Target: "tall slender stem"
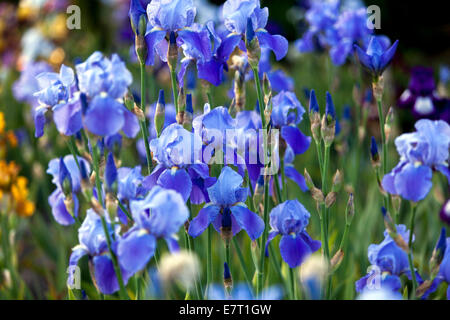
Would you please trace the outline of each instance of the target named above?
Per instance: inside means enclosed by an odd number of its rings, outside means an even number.
[[[171,82],[173,94],[175,108],[177,115],[179,111],[178,100],[178,95],[176,73],[175,69],[173,70],[171,70],[170,74],[171,78]]]
[[[411,203],[411,212],[410,229],[408,246],[409,250],[408,255],[409,265],[411,274],[412,282],[412,296],[414,300],[416,297],[416,291],[418,286],[416,277],[415,272],[412,253],[413,253],[413,241],[415,222],[415,218],[417,206],[415,203]]]
[[[103,229],[107,243],[108,248],[113,264],[114,269],[117,279],[119,286],[119,295],[121,299],[129,300],[129,298],[124,285],[123,280],[117,259],[116,255],[112,249],[112,244],[105,217],[106,216],[102,214],[101,219]],[[92,151],[93,165],[95,173],[95,179],[96,183],[97,193],[98,200],[102,207],[103,208],[102,190],[101,186],[99,164],[98,150],[97,146],[92,145]]]
[[[291,300],[297,300],[296,285],[295,269],[296,268],[291,268],[289,266],[290,289],[291,293]]]
[[[141,131],[144,142],[146,153],[147,165],[148,173],[150,174],[152,170],[152,161],[149,143],[148,131],[146,119],[146,90],[145,63],[140,63],[141,91],[141,105],[140,107],[144,115],[144,119],[141,119],[140,122]]]
[[[212,226],[209,226],[207,229],[207,278],[206,289],[205,293],[207,292],[208,288],[212,281],[212,242],[211,244],[212,238]]]
[[[234,236],[233,239],[233,243],[237,253],[239,261],[240,261],[241,267],[243,271],[245,279],[249,287],[252,287],[251,277],[244,259],[244,257],[238,242],[236,238],[236,236]]]

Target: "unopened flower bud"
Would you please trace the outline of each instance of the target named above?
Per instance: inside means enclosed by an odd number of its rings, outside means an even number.
[[[156,132],[158,137],[160,136],[164,127],[165,119],[165,101],[164,90],[160,89],[158,101],[156,105],[154,121],[155,127]]]
[[[254,202],[254,206],[255,208],[259,208],[259,205],[263,202],[264,194],[264,179],[263,175],[260,175],[257,181],[254,193],[253,202]]]
[[[263,81],[264,99],[265,105],[268,106],[270,101],[272,97],[272,89],[270,81],[268,77],[267,73],[264,73],[263,77]]]
[[[227,263],[225,261],[224,266],[224,286],[227,293],[231,292],[231,290],[233,286],[233,282],[229,267]]]
[[[335,254],[330,261],[330,265],[332,269],[337,269],[340,265],[343,260],[344,256],[344,251],[341,249],[339,249]]]
[[[394,112],[392,107],[390,107],[387,114],[385,122],[384,127],[386,138],[386,143],[388,143],[391,133],[392,129],[392,125],[394,120]]]
[[[90,202],[92,207],[92,208],[97,215],[102,216],[104,215],[104,210],[100,203],[99,202],[97,198],[93,197],[92,197]]]
[[[330,147],[333,142],[335,137],[336,125],[336,115],[333,101],[331,96],[329,92],[327,92],[326,97],[326,110],[325,114],[322,119],[321,130],[322,138],[326,147]]]
[[[329,208],[336,202],[337,194],[336,192],[331,192],[329,193],[328,193],[325,199],[325,204],[326,208]]]
[[[311,177],[309,173],[305,167],[304,172],[304,174],[305,182],[308,188],[311,190],[315,188],[315,186]]]
[[[117,168],[115,164],[114,157],[112,153],[108,153],[107,160],[105,170],[105,176],[104,178],[105,182],[106,192],[115,194],[117,193],[118,183],[117,184],[118,175]]]
[[[171,31],[169,37],[169,45],[167,62],[171,72],[174,72],[176,68],[178,60],[178,49],[176,41],[176,36],[174,31]]]
[[[106,193],[105,203],[107,212],[108,212],[110,220],[113,221],[114,221],[115,217],[117,216],[118,202],[114,195],[112,193],[108,192],[109,193]]]
[[[310,94],[309,111],[311,127],[311,131],[313,138],[316,143],[319,143],[321,138],[321,122],[320,118],[319,107],[315,93],[314,89],[312,89]]]
[[[319,204],[323,204],[324,202],[324,197],[323,192],[319,189],[315,187],[311,189],[311,194],[313,199]]]
[[[252,69],[257,69],[258,67],[261,55],[261,50],[258,38],[257,38],[254,30],[253,27],[252,19],[249,17],[247,20],[246,41],[245,42],[247,50],[247,53],[248,61]]]
[[[439,270],[439,268],[444,257],[444,255],[446,251],[446,231],[444,227],[443,229],[442,227],[440,236],[433,251],[432,256],[430,260],[430,267],[432,274],[434,277],[438,274]]]
[[[234,84],[234,90],[235,106],[237,111],[239,112],[245,110],[246,98],[245,76],[243,70],[239,68],[240,69],[237,69],[235,73]]]
[[[186,109],[183,116],[183,126],[186,130],[190,131],[192,130],[193,112],[192,94],[187,94],[186,97]]]
[[[372,135],[371,142],[370,150],[371,158],[371,162],[373,167],[376,168],[380,167],[381,163],[380,160],[380,156],[378,151],[378,147],[375,139]]]
[[[59,163],[59,183],[62,190],[65,196],[68,197],[72,195],[72,179],[70,173],[67,168],[65,164],[64,159],[65,158],[61,157]]]
[[[346,208],[346,214],[345,216],[347,225],[351,224],[351,222],[355,214],[354,199],[353,193],[350,193]]]
[[[75,203],[72,195],[71,195],[64,197],[64,204],[67,211],[72,217],[75,217]]]
[[[140,122],[146,121],[145,115],[141,108],[135,103],[134,105],[133,112],[136,116]]]
[[[372,85],[373,93],[374,98],[378,101],[381,101],[383,93],[384,87],[384,80],[383,76],[379,76],[373,83]]]
[[[332,191],[337,193],[338,192],[340,191],[343,183],[343,176],[339,169],[337,170],[334,176],[333,175]]]

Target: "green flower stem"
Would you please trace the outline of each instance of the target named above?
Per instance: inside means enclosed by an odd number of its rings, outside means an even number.
[[[414,266],[412,252],[413,254],[413,240],[415,224],[415,219],[417,208],[417,204],[411,202],[411,212],[410,229],[408,245],[409,250],[408,255],[409,265],[411,274],[412,282],[412,298],[415,299],[416,297],[416,291],[418,287],[417,278],[416,280],[415,270]]]
[[[257,294],[261,293],[263,285],[264,280],[265,250],[265,244],[268,236],[269,204],[269,183],[267,178],[265,176],[264,183],[264,209],[263,218],[265,226],[261,240],[260,245],[260,256],[258,272],[257,277]],[[268,135],[268,130],[265,117],[265,105],[264,96],[262,90],[258,67],[252,68],[254,76],[257,91],[257,95],[260,108],[260,114],[262,125],[262,127]],[[265,160],[269,158],[265,152]],[[268,161],[265,161],[266,169],[268,165]]]
[[[236,240],[236,236],[234,236],[233,239],[233,244],[237,253],[238,258],[242,269],[244,274],[245,279],[249,287],[251,288],[253,287],[252,285],[251,278],[250,274],[248,270],[248,266],[246,265],[244,257],[240,247],[237,238]]]
[[[328,231],[329,221],[328,210],[324,204],[321,205],[322,217],[322,225],[324,240],[324,254],[327,262],[329,263],[330,259],[329,245],[328,236]],[[325,196],[328,192],[327,183],[327,177],[328,169],[330,154],[330,146],[325,145],[324,152],[323,162],[322,179],[322,191]],[[331,295],[331,276],[329,276],[327,281],[328,285],[327,295],[328,299]]]
[[[146,83],[145,64],[141,62],[140,67],[141,92],[141,103],[140,107],[144,115],[144,119],[140,120],[140,124],[142,136],[144,140],[144,142],[146,153],[147,165],[148,173],[150,174],[152,170],[152,159],[149,144],[149,135],[148,137],[149,132],[147,127],[146,114]]]
[[[286,180],[285,170],[285,166],[284,159],[281,159],[280,164],[281,164],[280,168],[281,172],[283,190],[282,196],[283,194],[283,201],[286,201],[288,198],[288,190]]]
[[[207,278],[205,294],[206,294],[208,287],[212,282],[212,242],[211,244],[212,238],[212,227],[210,224],[207,229]]]
[[[207,94],[208,102],[211,108],[214,108],[213,100],[212,95],[210,89],[208,89]]]
[[[290,300],[297,300],[296,285],[295,268],[290,268],[289,266],[289,271],[290,287],[290,291],[291,295]]]
[[[381,98],[377,98],[377,106],[379,118],[380,126],[380,132],[382,140],[382,171],[383,177],[387,172],[387,144],[385,130],[384,126],[385,122],[382,105],[382,98],[380,97]],[[390,210],[390,204],[389,195],[385,194],[384,197],[384,205],[387,210]]]
[[[111,239],[108,230],[105,215],[101,215],[101,220],[107,243],[109,252],[112,260],[114,269],[119,285],[119,295],[121,299],[128,300],[129,298],[124,285],[123,280],[117,259],[115,254],[112,249]],[[98,200],[102,207],[103,208],[102,190],[101,186],[99,164],[99,157],[98,150],[97,146],[92,145],[92,154],[94,170],[96,175],[95,179],[96,183],[97,192]]]
[[[176,110],[177,115],[179,111],[178,100],[177,82],[176,75],[176,70],[174,69],[170,72],[172,88],[175,108]]]

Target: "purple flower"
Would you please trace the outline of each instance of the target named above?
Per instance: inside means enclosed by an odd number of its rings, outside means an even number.
[[[193,25],[196,14],[196,10],[193,0],[174,0],[170,1],[164,0],[153,0],[147,7],[147,14],[149,23],[147,25],[147,30],[145,35],[148,51],[146,65],[154,65],[155,51],[163,62],[167,62],[168,46],[168,41],[166,40],[166,36],[171,33],[180,31]]]
[[[399,195],[408,200],[416,202],[424,199],[432,188],[432,169],[437,170],[444,174],[450,182],[450,172],[448,167],[448,163],[450,139],[450,127],[445,121],[433,121],[424,119],[419,121],[415,124],[416,132],[404,134],[397,138],[395,142],[397,150],[400,155],[400,162],[391,172],[384,176],[382,183],[383,188],[390,194]]]
[[[439,119],[441,109],[444,109],[447,102],[447,99],[439,97],[436,91],[436,85],[433,76],[433,69],[418,66],[413,68],[411,72],[411,76],[408,88],[402,94],[399,99],[399,107],[411,110],[416,119],[422,118]]]
[[[305,110],[296,97],[295,93],[282,91],[273,98],[273,108],[271,118],[273,126],[277,128],[281,129],[281,136],[292,149],[296,155],[304,153],[308,149],[311,142],[311,138],[304,135],[296,126],[301,122]]]
[[[392,46],[387,49],[383,48],[383,45],[379,38],[375,36],[372,36],[367,47],[366,51],[362,50],[359,46],[355,44],[354,46],[361,65],[375,77],[379,77],[384,71],[388,66],[392,60],[395,54],[398,44],[398,40],[396,40]]]
[[[180,70],[178,74],[178,78],[182,87],[184,76],[188,67],[191,62],[195,61],[197,67],[198,77],[207,81],[216,86],[220,85],[223,79],[223,71],[228,69],[227,62],[232,52],[241,40],[241,36],[231,34],[227,36],[220,37],[216,32],[212,21],[208,21],[205,25],[194,24],[191,28],[187,28],[178,32],[178,36],[177,41],[183,50],[185,57],[182,61]]]
[[[205,188],[213,183],[215,180],[209,176],[209,169],[207,165],[201,162],[202,148],[202,142],[200,138],[197,134],[187,131],[180,125],[175,123],[164,129],[160,137],[152,140],[150,144],[150,148],[153,154],[154,158],[158,163],[151,175],[145,178],[143,185],[150,190],[154,185],[158,185],[167,189],[172,189],[178,191],[186,202],[190,198],[192,203],[199,204],[209,200]]]
[[[223,169],[216,183],[207,189],[211,202],[201,209],[199,213],[191,222],[189,228],[189,234],[193,237],[197,237],[212,223],[217,232],[221,232],[223,237],[227,238],[236,234],[243,229],[244,229],[252,240],[259,238],[264,230],[264,222],[257,214],[249,210],[244,203],[248,196],[248,188],[241,187],[243,180],[242,176],[235,172],[230,167],[226,166]]]
[[[281,238],[279,246],[281,255],[284,261],[292,268],[294,268],[302,264],[308,256],[319,249],[321,245],[321,241],[313,240],[306,231],[306,228],[309,222],[310,214],[302,204],[297,200],[288,200],[273,208],[270,214],[270,225],[272,229],[270,232],[266,245],[266,250],[268,245],[276,236],[281,235]]]
[[[95,283],[99,290],[104,294],[112,294],[119,290],[119,286],[114,269],[113,263],[109,253],[106,238],[100,217],[91,209],[88,209],[86,217],[78,231],[79,244],[72,249],[72,253],[69,260],[69,276],[67,282],[68,285],[73,285],[74,279],[74,267],[78,266],[78,261],[83,257],[89,255],[89,263],[92,264]],[[119,239],[119,225],[115,229],[107,222],[107,228],[109,232],[109,237]],[[121,268],[122,277],[125,284],[132,275],[126,269]],[[112,247],[116,247],[117,242],[113,242]],[[114,233],[115,237],[112,237]]]
[[[273,51],[277,60],[281,59],[287,54],[288,48],[288,41],[283,37],[279,35],[271,35],[265,28],[268,21],[268,8],[260,8],[260,0],[227,0],[224,4],[222,14],[225,26],[232,34],[237,34],[243,36],[249,33],[253,34],[258,38],[261,48],[267,48]]]
[[[189,212],[180,194],[172,190],[167,190],[156,185],[143,200],[136,200],[131,202],[130,206],[135,224],[118,242],[117,250],[120,266],[128,273],[133,274],[144,268],[155,252],[157,239],[162,238],[167,242],[168,246],[171,251],[178,250],[178,246],[175,235],[184,224],[189,216]]]
[[[440,217],[442,221],[448,224],[450,224],[450,199],[444,203],[444,204],[440,212]]]

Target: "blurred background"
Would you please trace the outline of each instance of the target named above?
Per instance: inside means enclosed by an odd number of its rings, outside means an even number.
[[[117,51],[137,79],[139,70],[133,48],[134,37],[128,19],[129,0],[24,0],[20,1],[0,0],[0,111],[3,115],[4,139],[0,130],[0,162],[14,163],[20,173],[14,176],[26,177],[27,186],[22,192],[32,203],[24,203],[25,210],[2,226],[2,237],[6,237],[5,229],[14,230],[13,254],[9,262],[16,266],[17,274],[0,273],[0,298],[31,298],[66,299],[66,269],[71,248],[78,242],[75,228],[59,226],[54,220],[47,200],[54,188],[46,171],[49,160],[69,153],[64,140],[55,130],[49,130],[43,138],[36,140],[31,109],[37,105],[31,93],[35,90],[27,79],[37,74],[24,73],[30,63],[44,61],[57,71],[62,63],[70,66],[85,59],[94,51],[102,51],[106,56]],[[360,104],[367,103],[368,123],[363,139],[364,148],[361,154],[352,151],[357,138],[349,134],[355,125],[351,118],[342,120],[343,133],[337,138],[331,172],[343,167],[346,187],[339,196],[335,220],[330,241],[337,243],[344,223],[343,214],[349,192],[356,192],[357,214],[344,266],[336,277],[338,284],[336,298],[354,299],[354,281],[366,273],[368,244],[382,240],[384,227],[379,210],[379,192],[370,163],[369,140],[372,135],[378,138],[378,124],[375,104],[366,94],[371,82],[366,74],[360,74],[352,56],[344,66],[331,68],[327,53],[300,54],[292,43],[301,37],[308,27],[304,14],[311,4],[309,0],[260,1],[270,12],[268,30],[274,34],[282,34],[292,42],[288,57],[276,65],[293,78],[297,95],[302,104],[307,108],[310,89],[315,88],[322,108],[327,90],[331,91],[340,117],[348,104],[354,111]],[[381,9],[381,28],[377,33],[386,35],[393,41],[399,38],[400,42],[392,67],[387,75],[387,87],[384,104],[395,108],[396,113],[393,137],[412,128],[416,118],[409,108],[398,108],[400,97],[410,84],[412,71],[418,66],[428,67],[426,73],[432,81],[430,95],[439,90],[439,106],[449,117],[450,107],[447,93],[450,59],[450,21],[445,1],[403,1],[371,0],[364,5],[378,5]],[[440,228],[438,214],[442,204],[449,195],[444,183],[438,183],[444,186],[433,193],[419,210],[416,237],[421,240],[416,255],[417,263],[426,270],[428,261]],[[150,103],[155,102],[157,90],[170,87],[167,70],[162,65],[151,69],[148,96]],[[196,0],[199,20],[217,19],[218,8],[224,1]],[[319,235],[317,216],[310,196],[301,192],[293,183],[289,188],[291,197],[296,197],[312,211],[311,234]],[[306,166],[315,180],[319,178],[314,149],[310,150],[295,161],[300,173]],[[67,7],[73,3],[81,8],[81,30],[66,29]],[[133,141],[127,141],[124,148],[123,163],[132,166],[139,164],[141,160]],[[229,84],[214,90],[214,96],[219,105],[229,105]],[[200,89],[195,101],[196,112],[202,110],[205,98]],[[253,90],[248,90],[248,108],[253,108],[257,100]],[[0,165],[0,184],[15,168],[2,169]],[[390,169],[397,161],[395,149],[391,144]],[[309,123],[303,120],[302,131],[309,134]],[[408,206],[402,206],[401,213],[403,217],[407,214]],[[348,167],[358,167],[358,170],[346,172]],[[215,278],[220,280],[220,270],[216,270]],[[138,83],[134,83],[132,89],[138,92]],[[14,290],[11,295],[6,295],[12,285]],[[444,293],[436,292],[437,298]]]

